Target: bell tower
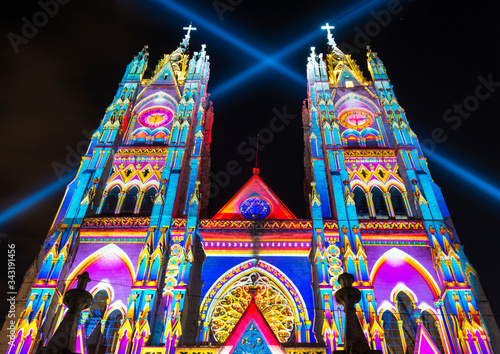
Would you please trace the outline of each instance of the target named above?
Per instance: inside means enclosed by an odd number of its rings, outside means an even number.
[[[309,196],[311,215],[314,223],[315,265],[313,278],[318,284],[316,308],[335,308],[331,287],[321,285],[332,281],[323,270],[321,251],[333,244],[340,248],[339,258],[344,270],[355,277],[354,285],[361,290],[362,301],[358,304],[357,312],[372,349],[398,353],[415,352],[415,341],[426,335],[433,337],[429,345],[440,352],[459,353],[467,347],[471,352],[486,353],[492,350],[485,323],[498,333],[496,324],[480,315],[478,304],[485,301],[478,284],[477,275],[463,252],[439,186],[433,180],[416,135],[410,127],[405,111],[399,104],[383,63],[375,52],[367,48],[367,59],[371,80],[366,79],[355,61],[338,48],[330,31],[334,27],[327,24],[329,52],[325,55],[319,54],[312,47],[307,66],[308,96],[303,108],[306,185],[310,185]],[[338,337],[329,331],[335,319],[326,311],[316,315],[316,333],[322,332],[326,343],[333,348]],[[322,226],[330,218],[338,221],[338,239]],[[411,278],[411,272],[420,273],[429,285],[418,290],[417,278]],[[393,332],[398,322],[403,331],[401,335]],[[409,266],[408,272],[402,272],[405,263]],[[433,304],[433,310],[426,310],[427,304]]]
[[[91,280],[87,287],[94,299],[91,308],[82,311],[74,353],[139,353],[145,344],[171,347],[176,345],[181,334],[189,338],[188,322],[194,320],[186,316],[179,318],[183,308],[200,306],[191,300],[199,289],[189,281],[191,274],[199,271],[200,251],[196,253],[197,242],[192,234],[200,213],[204,211],[208,200],[209,186],[208,180],[210,137],[212,121],[212,105],[208,99],[209,57],[203,44],[198,52],[189,53],[190,32],[196,29],[190,25],[183,40],[174,51],[163,56],[150,75],[146,74],[149,53],[146,45],[134,58],[127,67],[116,94],[95,132],[75,178],[69,185],[40,256],[40,271],[35,275],[22,312],[6,353],[33,353],[48,343],[65,313],[61,295],[74,286],[79,274],[88,270]],[[185,219],[185,224],[172,235],[171,228],[174,218]],[[29,279],[23,286],[30,286]],[[166,272],[167,260],[170,266]]]

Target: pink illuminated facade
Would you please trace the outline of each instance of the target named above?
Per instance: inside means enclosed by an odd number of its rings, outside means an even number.
[[[383,64],[375,52],[368,50],[367,57],[371,80],[366,79],[351,57],[341,52],[329,34],[329,52],[325,55],[312,52],[307,63],[307,97],[303,108],[305,176],[309,218],[299,220],[262,179],[257,168],[248,181],[213,217],[204,219],[210,191],[210,147],[213,111],[207,92],[210,69],[206,46],[188,55],[189,31],[178,48],[161,59],[150,77],[145,76],[149,56],[146,47],[129,64],[115,96],[93,137],[74,181],[70,183],[39,256],[19,292],[19,315],[14,336],[0,350],[9,354],[32,354],[48,343],[65,314],[62,295],[76,286],[76,277],[87,270],[91,279],[87,287],[93,296],[92,306],[81,313],[74,352],[85,354],[248,354],[327,354],[344,349],[344,314],[334,295],[339,288],[337,277],[344,272],[352,274],[363,298],[355,307],[370,348],[389,354],[422,353],[491,354],[500,334],[483,293],[476,271],[465,256],[439,187],[433,181],[417,138],[397,100]]]

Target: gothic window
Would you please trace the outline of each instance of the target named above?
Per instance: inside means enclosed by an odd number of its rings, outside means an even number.
[[[134,186],[127,193],[122,206],[121,213],[132,213],[134,212],[137,200],[138,188]]]
[[[85,324],[85,328],[87,339],[87,345],[89,353],[93,353],[98,344],[100,338],[101,330],[101,321],[106,311],[108,303],[108,294],[105,290],[101,290],[95,294],[93,298],[92,304],[89,311],[89,316]]]
[[[251,299],[250,288],[256,288],[255,303],[278,339],[282,343],[286,343],[293,334],[294,322],[294,316],[292,310],[292,306],[287,298],[280,288],[272,280],[256,271],[250,274],[245,275],[235,282],[233,286],[220,296],[214,307],[211,317],[211,330],[213,335],[218,343],[224,343],[248,306]]]
[[[375,187],[371,189],[373,204],[377,218],[386,219],[388,218],[388,212],[386,204],[383,195],[382,191],[377,187]]]
[[[114,213],[118,202],[118,197],[120,192],[120,188],[116,185],[108,194],[105,201],[103,208],[101,213],[104,214]]]
[[[369,148],[377,148],[378,146],[377,140],[375,139],[366,139],[366,147]]]
[[[347,142],[347,147],[352,148],[357,148],[359,147],[359,143],[357,139],[348,139]]]
[[[101,344],[104,350],[103,353],[107,354],[115,352],[116,346],[118,339],[118,332],[121,324],[122,316],[121,311],[117,310],[112,311],[107,318],[104,328],[103,335],[103,340]]]
[[[404,200],[400,191],[395,187],[391,187],[389,191],[391,196],[391,201],[395,216],[399,219],[402,218],[407,218],[407,214],[405,206]]]
[[[423,311],[420,318],[421,318],[422,324],[425,328],[431,337],[434,342],[438,347],[441,352],[441,353],[445,353],[442,342],[438,325],[438,321],[437,320],[432,314],[427,311]]]
[[[369,212],[369,210],[365,194],[363,190],[359,187],[355,187],[353,192],[355,205],[358,218],[368,218],[370,217]]]
[[[397,296],[397,306],[402,323],[404,336],[404,341],[405,339],[407,349],[407,353],[413,353],[415,346],[415,341],[417,329],[417,326],[413,312],[414,307],[412,302],[408,295],[403,292],[399,292]]]
[[[154,201],[156,194],[156,190],[154,187],[150,187],[145,194],[142,203],[140,211],[140,213],[148,214],[151,213],[154,205]]]
[[[382,316],[384,331],[387,347],[388,354],[405,354],[403,345],[401,340],[398,323],[395,316],[387,309]]]

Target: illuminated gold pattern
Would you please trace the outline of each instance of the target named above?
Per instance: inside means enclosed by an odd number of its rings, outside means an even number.
[[[212,315],[211,328],[213,334],[216,340],[220,343],[224,343],[232,330],[250,303],[251,298],[250,289],[256,288],[255,302],[257,306],[281,343],[285,343],[290,338],[293,328],[294,319],[291,306],[283,294],[274,283],[273,283],[266,277],[257,272],[254,272],[241,278],[225,293],[220,298],[216,304]]]

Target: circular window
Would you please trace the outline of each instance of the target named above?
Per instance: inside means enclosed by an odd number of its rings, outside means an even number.
[[[139,122],[144,126],[151,128],[156,128],[167,124],[171,121],[173,117],[173,113],[168,109],[161,107],[157,107],[146,110],[139,117]]]
[[[350,110],[341,114],[340,118],[340,122],[344,127],[359,130],[361,130],[371,125],[374,121],[373,116],[367,112],[359,109]]]
[[[254,219],[252,220],[262,219],[266,218],[270,213],[270,204],[262,198],[257,197],[253,197],[245,200],[240,206],[240,212],[243,217],[247,219]]]

